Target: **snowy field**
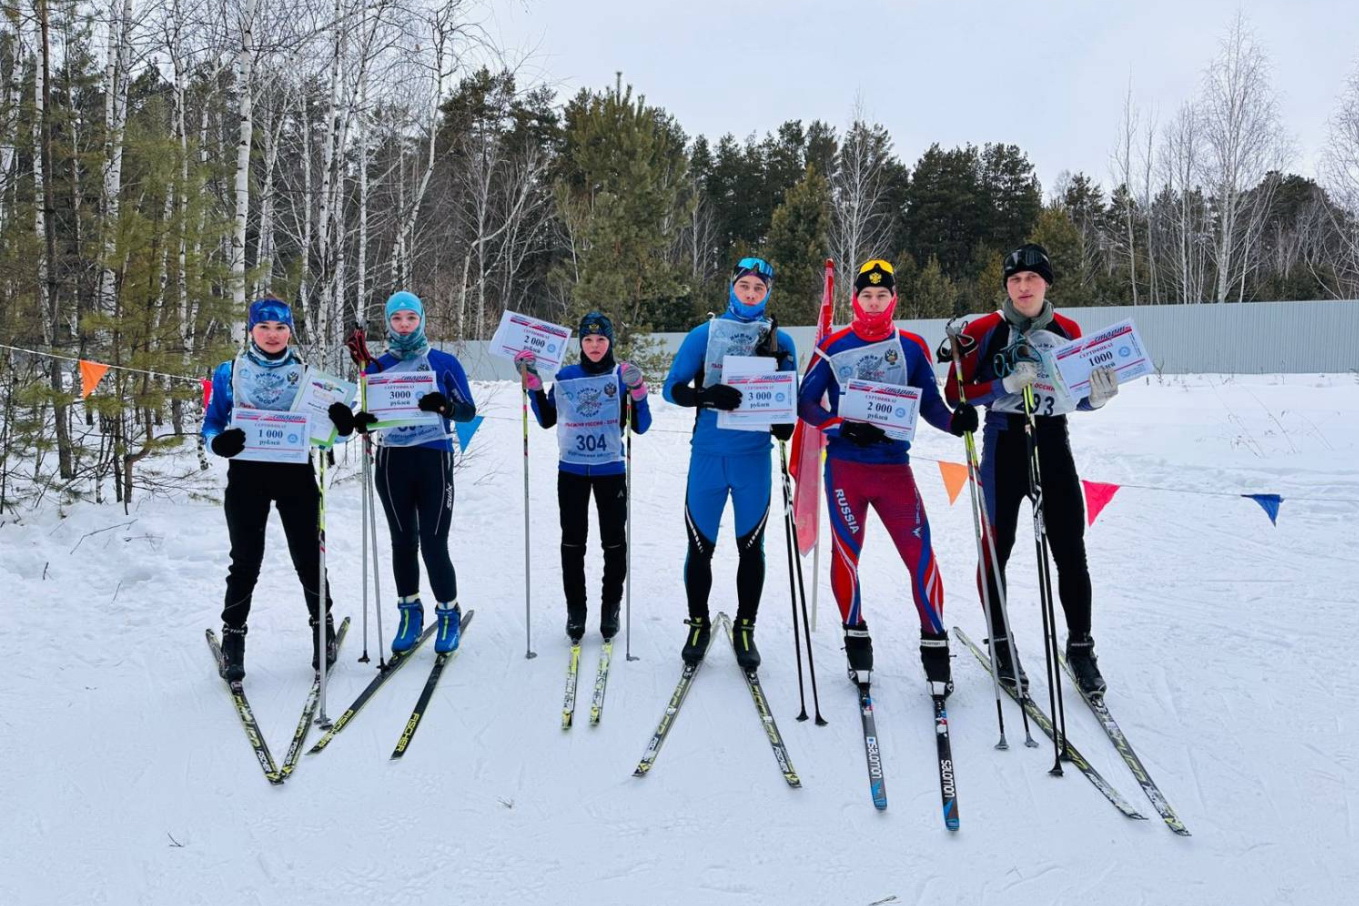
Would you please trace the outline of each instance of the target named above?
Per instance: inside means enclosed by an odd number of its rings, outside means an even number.
[[[1067,696],[1071,739],[1149,821],[1125,819],[1075,770],[1050,778],[1051,748],[1024,749],[1018,708],[1005,703],[1010,751],[999,752],[992,684],[956,642],[950,714],[962,831],[950,835],[941,822],[934,742],[904,570],[874,517],[864,553],[865,608],[877,650],[876,705],[890,807],[879,814],[869,800],[860,729],[823,557],[815,650],[825,728],[799,722],[781,522],[771,518],[765,603],[759,626],[763,682],[805,788],[786,788],[727,646],[716,643],[650,776],[631,776],[677,678],[684,617],[682,505],[690,414],[653,399],[657,426],[635,445],[631,663],[619,638],[602,726],[585,721],[599,637],[587,636],[576,728],[558,729],[566,654],[558,568],[553,434],[533,428],[533,660],[525,660],[520,399],[512,384],[477,386],[486,419],[458,481],[453,549],[464,608],[478,612],[404,760],[388,759],[434,655],[427,647],[320,756],[306,756],[285,786],[266,784],[209,658],[202,631],[219,622],[228,543],[219,501],[226,465],[215,457],[199,495],[139,500],[129,517],[112,505],[0,517],[0,670],[0,905],[51,904],[733,904],[1347,904],[1359,885],[1359,734],[1358,687],[1359,572],[1359,380],[1346,374],[1143,379],[1098,413],[1073,415],[1076,457],[1084,478],[1125,485],[1087,534],[1095,591],[1095,635],[1114,713],[1193,837],[1170,834],[1077,697]],[[275,518],[248,639],[246,687],[274,754],[281,760],[312,676],[305,610]],[[986,632],[972,581],[975,542],[965,496],[950,508],[935,460],[962,461],[961,442],[924,426],[914,459],[947,589],[946,619],[980,640]],[[367,682],[360,600],[360,492],[351,453],[329,495],[330,560],[338,613],[355,619],[329,688],[333,718]],[[1011,567],[1011,612],[1041,701],[1040,621],[1026,518]],[[733,612],[735,559],[728,515],[718,551],[712,610]],[[1285,499],[1276,526],[1243,493],[1281,493]],[[387,635],[395,620],[384,523],[380,517]],[[592,628],[597,618],[598,550],[591,551]],[[385,645],[371,625],[370,654]]]

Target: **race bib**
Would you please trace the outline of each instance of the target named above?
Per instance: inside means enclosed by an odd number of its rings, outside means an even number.
[[[300,360],[293,358],[283,364],[271,366],[260,364],[247,355],[240,355],[234,361],[232,371],[232,391],[233,405],[245,408],[278,411],[285,411],[291,409],[302,382],[305,367]]]
[[[745,322],[722,318],[716,318],[709,321],[708,341],[705,354],[704,387],[711,387],[723,382],[723,361],[726,356],[751,356],[759,342],[769,331],[770,323],[764,320]]]
[[[830,355],[830,363],[834,376],[842,388],[851,380],[869,381],[881,384],[906,385],[908,380],[904,351],[897,335],[889,339]]]
[[[609,374],[558,381],[553,388],[558,414],[558,441],[561,461],[583,465],[598,465],[622,461],[623,455],[620,425],[621,410],[618,378],[613,372]]]
[[[1077,401],[1067,389],[1061,378],[1051,352],[1068,342],[1065,338],[1046,330],[1035,330],[1026,335],[1025,340],[1040,356],[1041,360],[1038,365],[1038,377],[1032,386],[1035,415],[1042,416],[1064,415],[1076,409]],[[993,411],[1021,414],[1025,412],[1024,395],[1020,394],[1004,394],[991,407]]]

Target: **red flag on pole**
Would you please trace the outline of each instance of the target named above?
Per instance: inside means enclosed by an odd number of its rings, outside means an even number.
[[[816,546],[819,527],[819,506],[822,451],[825,443],[823,431],[799,419],[795,426],[789,469],[795,483],[793,507],[799,552],[804,556]],[[825,263],[824,292],[816,328],[815,345],[818,346],[831,331],[833,313],[834,261],[828,258]],[[808,370],[815,364],[815,353],[809,360]]]

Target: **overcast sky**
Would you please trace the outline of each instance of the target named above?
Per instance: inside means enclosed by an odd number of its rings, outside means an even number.
[[[911,167],[932,141],[945,146],[999,142],[1018,144],[1035,165],[1047,194],[1061,170],[1082,170],[1106,187],[1128,81],[1144,118],[1167,122],[1179,107],[1198,93],[1202,75],[1240,9],[1271,60],[1282,120],[1296,148],[1290,169],[1310,176],[1341,90],[1359,65],[1359,4],[1352,0],[1030,0],[820,0],[487,0],[484,24],[493,39],[523,64],[524,77],[557,85],[564,99],[581,87],[611,87],[617,70],[649,101],[672,112],[689,135],[762,134],[789,119],[821,119],[843,129],[858,97],[868,117],[888,127],[902,162]]]

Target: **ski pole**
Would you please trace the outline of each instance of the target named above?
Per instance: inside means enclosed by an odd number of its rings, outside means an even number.
[[[361,576],[362,596],[363,648],[358,661],[362,663],[370,663],[368,649],[368,624],[369,602],[368,594],[369,580],[369,517],[371,478],[371,466],[368,447],[369,440],[366,434],[363,439],[362,462],[362,480],[363,484],[361,509],[362,531],[361,549],[362,553],[362,572]],[[360,411],[366,411],[367,396],[366,391],[367,382],[362,368],[360,368],[358,378]]]
[[[1037,438],[1036,409],[1032,385],[1024,387],[1024,406],[1026,418],[1026,436],[1028,441],[1030,498],[1033,515],[1041,608],[1043,617],[1045,638],[1045,662],[1049,687],[1049,701],[1054,717],[1054,766],[1049,772],[1057,777],[1063,774],[1061,761],[1066,752],[1066,728],[1057,657],[1055,619],[1044,514],[1040,462]]]
[[[995,700],[1000,738],[994,748],[1009,749],[1005,731],[996,649],[987,562],[989,556],[990,573],[995,579],[1005,643],[1009,648],[1016,675],[1016,690],[1028,694],[1020,688],[1019,661],[1011,632],[994,539],[980,486],[979,467],[974,433],[970,431],[964,434],[971,504],[977,548],[979,581],[987,630]],[[953,318],[945,327],[949,347],[946,354],[939,354],[937,358],[952,358],[959,401],[966,402],[965,387],[962,371],[962,328],[955,328]],[[1027,747],[1038,747],[1030,731],[1028,716],[1021,708]]]
[[[523,442],[524,527],[524,550],[526,637],[526,659],[537,657],[531,646],[531,586],[530,537],[529,486],[529,465],[528,390],[521,386]]]
[[[632,485],[631,480],[632,458],[633,422],[635,415],[635,403],[629,392],[627,402],[627,422],[625,442],[625,457],[626,533],[625,542],[627,547],[626,564],[625,597],[626,601],[625,660],[630,662],[640,658],[631,654],[630,647],[631,612],[631,591],[632,569],[631,565],[632,543]]]
[[[801,605],[801,615],[806,646],[808,666],[814,704],[815,722],[818,726],[826,726],[827,722],[821,714],[819,706],[819,697],[812,645],[812,634],[809,621],[800,557],[796,557],[797,566],[796,573],[798,598]],[[797,533],[791,503],[792,492],[786,452],[786,442],[779,440],[782,482],[785,502],[785,520],[786,534],[791,538]]]
[[[792,622],[799,687],[800,712],[796,719],[805,722],[809,717],[805,703],[805,693],[802,663],[800,633],[798,622],[797,597],[797,586],[794,574],[794,568],[795,526],[789,526],[790,497],[787,474],[781,474],[781,479],[784,507],[783,527],[785,536]],[[784,460],[784,442],[780,440],[781,464]]]
[[[318,493],[318,527],[319,567],[316,616],[317,650],[319,654],[317,663],[319,690],[317,725],[323,729],[329,729],[332,725],[326,713],[327,671],[326,628],[327,613],[326,531],[325,518],[327,449],[316,447],[319,462]]]

